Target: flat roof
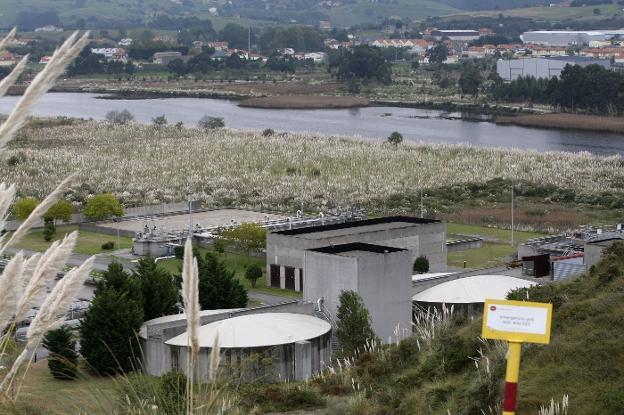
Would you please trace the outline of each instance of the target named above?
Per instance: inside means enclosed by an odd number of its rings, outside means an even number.
[[[588,244],[597,245],[601,245],[608,246],[618,241],[623,241],[624,239],[617,237],[611,237],[613,238],[601,239],[587,242]]]
[[[516,289],[525,287],[527,288],[537,284],[537,283],[523,279],[502,275],[477,275],[454,280],[439,284],[421,292],[413,296],[413,301],[420,302],[435,303],[460,304],[483,303],[487,299],[506,299],[507,294],[511,291]]]
[[[287,230],[275,232],[275,234],[293,236],[311,234],[317,234],[325,232],[365,227],[370,226],[377,226],[382,229],[401,227],[407,225],[419,225],[426,224],[441,223],[441,220],[428,219],[406,216],[393,216],[387,217],[355,221],[335,224],[316,226]]]
[[[406,249],[363,243],[355,242],[357,243],[351,243],[336,245],[332,245],[318,248],[310,249],[312,251],[321,253],[341,255],[342,254],[362,252],[367,253],[384,254],[389,253],[393,253],[402,251],[406,251]]]
[[[327,322],[311,315],[288,313],[262,313],[235,317],[207,324],[199,328],[199,346],[203,348],[212,348],[217,338],[220,348],[243,348],[268,347],[314,339],[331,332],[331,325]],[[188,346],[188,336],[186,332],[165,342],[167,344],[173,346]]]

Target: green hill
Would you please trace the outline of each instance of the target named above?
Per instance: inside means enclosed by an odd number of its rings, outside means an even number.
[[[395,414],[460,415],[492,415],[500,413],[504,379],[506,343],[479,339],[482,318],[471,320],[457,316],[430,316],[415,326],[415,335],[397,345],[382,347],[363,354],[349,366],[338,366],[313,381],[306,393],[324,397],[324,407],[314,414],[332,414],[337,413],[367,415]],[[554,307],[551,345],[525,345],[523,349],[519,387],[518,414],[537,414],[541,406],[548,406],[551,400],[560,403],[565,395],[569,397],[569,415],[623,415],[624,408],[624,242],[607,250],[604,260],[585,275],[566,283],[540,286],[514,293],[510,298],[552,303]],[[276,408],[279,402],[265,402],[267,411]]]

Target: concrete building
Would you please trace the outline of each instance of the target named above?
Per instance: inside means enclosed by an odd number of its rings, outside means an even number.
[[[178,347],[180,344],[166,344],[171,340],[186,333],[186,314],[177,314],[146,321],[141,327],[139,333],[142,349],[142,368],[148,375],[160,376],[177,367],[184,369],[178,365],[184,365],[186,357],[179,355],[185,353],[176,349],[172,352],[172,347]],[[236,309],[206,310],[200,312],[200,325],[204,326],[236,317],[266,314],[271,313],[284,313],[302,315],[306,317],[316,314],[314,304],[293,300],[278,304],[248,309]],[[329,362],[329,349],[322,348],[323,357],[318,361]],[[239,351],[243,353],[250,352],[250,348],[244,347]],[[240,341],[250,341],[251,337],[246,340],[244,335],[239,335]],[[277,371],[283,376],[292,372]],[[212,347],[214,343],[206,342],[208,348]],[[328,327],[318,322],[319,327]],[[284,359],[293,357],[285,354]],[[230,343],[222,343],[223,347]],[[294,364],[301,368],[302,364]],[[302,346],[305,351],[307,346]],[[256,338],[260,335],[256,332]],[[318,368],[315,363],[314,369]],[[275,363],[279,366],[282,363]],[[267,339],[269,335],[267,331]]]
[[[198,357],[199,377],[203,382],[209,382],[211,353],[216,341],[219,345],[221,355],[219,370],[225,376],[238,378],[248,382],[304,381],[327,366],[331,358],[331,325],[326,321],[310,315],[287,313],[265,313],[239,316],[211,323],[199,328],[199,353]],[[165,342],[171,357],[171,368],[187,373],[188,336],[186,332]]]
[[[397,334],[400,338],[411,332],[412,311],[411,302],[411,278],[412,262],[410,253],[407,249],[361,243],[349,243],[318,248],[305,251],[305,267],[307,275],[304,281],[304,301],[318,302],[322,298],[321,303],[332,318],[336,319],[340,293],[345,290],[357,292],[362,298],[371,318],[374,332],[384,342],[396,341]]]
[[[267,234],[267,286],[301,291],[304,284],[304,250],[359,242],[408,249],[412,264],[419,255],[428,257],[431,272],[445,271],[447,262],[446,235],[446,224],[438,220],[401,216],[397,216],[310,227],[280,231]]]
[[[574,65],[587,66],[593,64],[601,65],[607,69],[611,69],[611,64],[609,59],[595,59],[590,57],[568,56],[550,56],[552,57],[527,58],[508,60],[499,59],[497,62],[497,73],[503,80],[510,81],[522,77],[549,78],[559,76],[566,65]]]
[[[181,52],[171,51],[166,52],[158,52],[154,53],[153,59],[153,63],[159,65],[163,65],[165,66],[177,59],[185,61],[188,60],[188,56],[183,56]]]
[[[525,32],[520,36],[523,42],[529,44],[537,44],[557,46],[579,45],[577,46],[587,45],[595,41],[605,41],[613,39],[617,39],[624,36],[624,30],[599,30],[577,31],[558,30],[548,31],[544,30],[542,31],[531,31]]]
[[[621,236],[606,239],[591,241],[586,243],[584,247],[584,261],[587,269],[592,266],[598,263],[602,258],[604,250],[610,247],[615,243],[624,241]]]

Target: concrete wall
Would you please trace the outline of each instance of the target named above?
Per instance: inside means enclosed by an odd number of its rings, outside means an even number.
[[[239,349],[221,349],[221,358],[219,369],[222,378],[237,378],[247,383],[258,382],[304,381],[329,365],[331,357],[331,350],[330,346],[331,332],[322,336],[305,341],[268,347]],[[185,373],[187,372],[186,362],[188,350],[186,347],[172,346],[165,346],[173,364],[171,368],[175,368]],[[211,348],[201,348],[198,357],[200,379],[205,383],[209,382]]]
[[[333,245],[338,245],[356,242],[377,244],[392,247],[409,249],[412,263],[422,254],[428,258],[431,272],[438,272],[447,271],[446,224],[441,222],[426,224],[408,224],[404,227],[370,232],[364,232],[365,226],[358,233],[358,228],[351,228],[352,233],[337,236],[322,238],[305,238],[306,235],[284,235],[276,233],[267,233],[267,285],[270,285],[270,264],[304,269],[304,281],[308,277],[304,264],[304,250]]]
[[[371,316],[373,329],[383,342],[388,342],[389,337],[394,337],[394,331],[396,327],[410,331],[411,323],[411,255],[409,251],[380,254],[367,252],[357,256],[338,255],[305,251],[305,267],[307,275],[304,281],[304,300],[316,302],[321,296],[332,318],[336,318],[340,293],[344,290],[356,291],[362,298]]]
[[[143,366],[146,373],[155,376],[159,376],[170,371],[172,366],[171,358],[171,354],[168,346],[163,343],[181,334],[186,331],[186,321],[183,317],[177,320],[154,324],[144,324],[146,338],[141,339],[143,355]],[[200,322],[200,326],[213,322],[236,316],[272,312],[284,312],[305,314],[312,315],[314,308],[313,304],[295,300],[274,305],[210,315],[201,317]]]

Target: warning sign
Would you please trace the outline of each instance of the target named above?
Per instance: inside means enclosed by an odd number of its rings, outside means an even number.
[[[516,342],[527,342],[548,344],[550,341],[550,337],[552,313],[552,304],[529,302],[498,300],[486,300],[484,307],[484,316],[482,332],[482,337],[492,339],[506,340]]]

